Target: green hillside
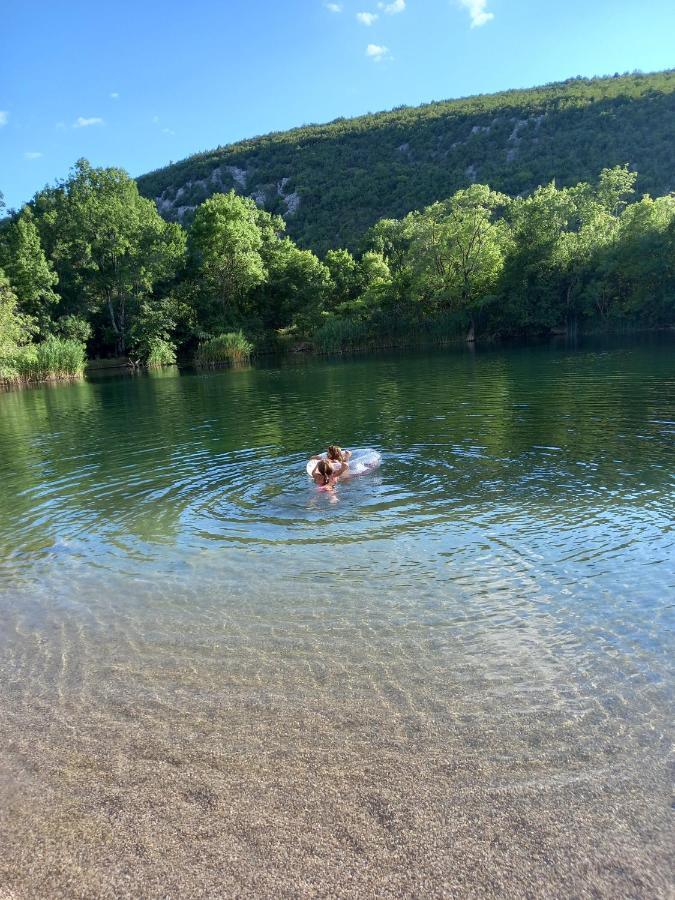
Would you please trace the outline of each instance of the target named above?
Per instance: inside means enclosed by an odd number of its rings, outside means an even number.
[[[478,181],[513,196],[526,193],[554,179],[560,187],[595,179],[602,168],[626,163],[640,174],[636,190],[658,196],[675,189],[675,70],[652,74],[629,74],[605,78],[574,79],[529,90],[518,90],[434,103],[274,133],[202,153],[138,178],[140,193],[156,200],[163,217],[189,224],[196,206],[213,193],[231,190],[252,197],[268,211],[284,215],[290,237],[319,253],[336,246],[356,247],[365,230],[382,217],[400,217]]]

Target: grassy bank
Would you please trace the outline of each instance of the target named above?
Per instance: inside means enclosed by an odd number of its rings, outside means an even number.
[[[345,353],[374,351],[392,349],[403,350],[437,346],[466,344],[469,330],[467,317],[453,312],[421,320],[412,320],[404,317],[388,320],[386,328],[363,321],[336,318],[327,320],[311,337],[304,341],[298,341],[296,348],[320,355],[337,355]],[[644,333],[671,332],[675,330],[675,324],[646,326],[643,322],[613,321],[595,321],[591,320],[578,327],[571,327],[567,329],[551,329],[530,333],[492,333],[488,331],[478,331],[475,336],[475,343],[485,345],[497,342],[516,343],[528,343],[532,341],[544,341],[555,338],[564,338],[630,335]]]
[[[426,345],[441,345],[465,341],[468,330],[468,324],[465,316],[455,313],[445,313],[434,317],[416,318],[397,316],[388,317],[386,321],[368,321],[346,318],[330,318],[312,335],[310,342],[314,351],[320,354],[335,354],[357,351],[415,348]]]
[[[52,337],[42,343],[26,345],[10,349],[0,360],[0,384],[17,385],[52,381],[77,379],[83,377],[86,363],[85,352],[85,345],[75,340]]]

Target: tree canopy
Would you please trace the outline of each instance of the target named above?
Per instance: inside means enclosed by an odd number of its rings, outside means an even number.
[[[0,322],[6,355],[23,346],[63,339],[87,344],[90,355],[127,355],[135,362],[170,363],[179,355],[213,361],[222,353],[245,358],[251,347],[310,342],[320,350],[411,341],[416,334],[447,338],[545,334],[559,329],[660,326],[675,322],[675,195],[635,197],[636,174],[626,165],[602,169],[595,180],[564,187],[550,181],[527,196],[512,197],[477,182],[400,219],[385,218],[374,224],[360,239],[362,250],[330,249],[323,260],[284,234],[284,220],[232,191],[211,196],[200,205],[189,229],[161,218],[152,202],[140,196],[135,182],[119,168],[94,168],[81,159],[66,180],[37,194],[33,202],[0,226],[1,298]]]

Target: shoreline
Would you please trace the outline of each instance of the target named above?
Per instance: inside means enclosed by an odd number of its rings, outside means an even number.
[[[52,375],[38,379],[24,379],[0,380],[0,391],[10,391],[46,386],[67,385],[86,381],[88,376],[108,374],[112,376],[145,374],[175,368],[208,372],[254,366],[258,360],[282,359],[313,360],[359,356],[391,351],[410,352],[448,348],[475,350],[485,348],[510,349],[541,346],[568,342],[572,344],[588,339],[630,339],[650,335],[675,334],[675,324],[640,328],[605,330],[598,329],[580,330],[576,332],[562,331],[524,337],[484,336],[468,341],[465,336],[450,337],[436,340],[422,338],[414,340],[393,338],[377,342],[375,340],[343,349],[319,350],[308,341],[299,342],[296,347],[289,345],[259,352],[253,352],[248,360],[199,365],[193,360],[179,360],[175,363],[155,366],[139,365],[124,357],[88,360],[83,373],[76,375]]]

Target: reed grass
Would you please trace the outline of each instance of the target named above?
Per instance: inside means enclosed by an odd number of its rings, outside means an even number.
[[[85,355],[85,345],[80,341],[56,337],[51,337],[39,344],[31,344],[14,348],[0,360],[0,381],[14,384],[78,378],[83,376],[86,362]]]
[[[402,316],[398,317],[392,316],[383,321],[375,320],[368,322],[361,320],[333,318],[328,320],[311,336],[315,352],[329,354],[337,354],[361,350],[373,350],[393,348],[402,349],[419,346],[452,343],[464,339],[466,332],[466,322],[456,313],[447,312],[419,319]]]
[[[242,331],[224,333],[204,341],[199,344],[195,358],[195,362],[198,366],[211,367],[240,364],[248,361],[254,349],[253,345],[246,337]]]
[[[328,320],[314,333],[313,340],[315,349],[320,353],[340,353],[368,346],[371,336],[368,326],[363,322],[358,320],[333,318]]]

